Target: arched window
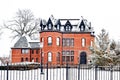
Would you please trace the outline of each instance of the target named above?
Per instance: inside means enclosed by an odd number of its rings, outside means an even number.
[[[57,30],[60,30],[60,25],[57,25]]]
[[[60,53],[58,51],[57,56],[57,61],[60,62]]]
[[[90,44],[92,48],[93,44],[93,41],[91,39],[91,44]]]
[[[26,58],[26,61],[28,61],[28,58]]]
[[[71,28],[68,24],[66,27],[66,31],[71,31]]]
[[[21,62],[25,61],[23,60],[25,59],[21,58]]]
[[[32,62],[34,62],[34,58],[32,58]]]
[[[84,46],[85,48],[85,42],[86,44],[85,38],[82,38],[82,44],[81,42],[83,48]]]
[[[50,51],[48,54],[48,62],[51,62],[52,60],[52,53]]]
[[[52,29],[52,25],[50,23],[48,26],[48,30],[51,30]]]
[[[52,37],[48,37],[48,45],[52,45]]]
[[[58,36],[56,39],[56,45],[59,46],[60,44],[60,38]]]
[[[83,25],[82,27],[81,25],[81,31],[85,30],[84,29]]]
[[[38,62],[38,58],[36,58],[36,62]]]
[[[44,38],[42,36],[40,42],[44,42]]]

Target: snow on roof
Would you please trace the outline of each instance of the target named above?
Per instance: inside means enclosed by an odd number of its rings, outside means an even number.
[[[29,36],[28,35],[24,35],[15,43],[13,48],[39,48],[40,44],[39,45],[40,41],[38,40],[31,40]]]

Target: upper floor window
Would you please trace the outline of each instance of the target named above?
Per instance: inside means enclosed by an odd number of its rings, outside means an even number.
[[[44,38],[42,36],[40,41],[43,42],[44,42]]]
[[[82,47],[85,47],[85,42],[86,44],[85,39],[85,38],[82,38]]]
[[[91,39],[91,44],[90,44],[92,48],[93,44],[93,41]]]
[[[56,41],[57,46],[61,45],[60,44],[60,38],[58,37],[57,36]]]
[[[31,53],[32,51],[32,54],[34,54],[34,50],[32,49]]]
[[[62,43],[63,41],[63,46],[74,46],[74,39],[72,38],[63,38]]]
[[[39,52],[39,49],[36,49],[36,54],[40,53]]]
[[[52,45],[52,37],[48,37],[48,45]]]
[[[51,62],[52,60],[52,53],[50,51],[48,54],[48,62]]]
[[[22,54],[26,54],[29,53],[29,49],[22,49]]]

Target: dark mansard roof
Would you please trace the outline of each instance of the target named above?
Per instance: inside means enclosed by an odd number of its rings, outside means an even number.
[[[80,32],[84,33],[85,31],[85,33],[88,32],[92,34],[93,35],[94,35],[94,31],[92,26],[91,28],[91,22],[89,22],[85,19],[81,18],[82,19],[54,19],[52,15],[52,19],[51,16],[46,23],[46,20],[41,20],[40,23],[40,32],[49,31],[58,31],[63,33],[66,32],[72,32],[70,33],[75,32],[81,33]]]

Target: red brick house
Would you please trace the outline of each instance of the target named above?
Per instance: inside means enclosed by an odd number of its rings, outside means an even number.
[[[92,54],[91,53],[89,49],[89,47],[93,45],[94,39],[94,33],[93,28],[92,28],[90,23],[89,23],[84,19],[55,19],[49,18],[47,22],[45,20],[41,20],[40,23],[40,43],[43,43],[43,48],[40,49],[40,45],[39,42],[30,42],[32,43],[28,42],[27,43],[27,39],[26,39],[26,43],[23,43],[22,39],[21,41],[18,45],[17,42],[14,47],[12,49],[12,62],[30,61],[34,60],[36,62],[40,62],[41,64],[41,59],[42,59],[43,64],[49,63],[50,64],[57,64],[62,65],[67,63],[70,64],[87,64],[88,60],[88,55]],[[37,47],[32,47],[32,44],[34,43]],[[26,54],[21,54],[25,51]],[[25,38],[26,37],[23,37],[21,38]],[[18,43],[20,41],[19,39]],[[28,51],[25,50],[27,49]],[[42,57],[41,55],[42,52]],[[24,48],[23,46],[24,44]]]
[[[34,62],[32,61],[36,62],[39,62],[40,58],[40,42],[36,40],[37,41],[33,40],[32,40],[27,36],[26,35],[22,37],[13,45],[15,46],[11,48],[12,50],[12,63],[23,62]]]

